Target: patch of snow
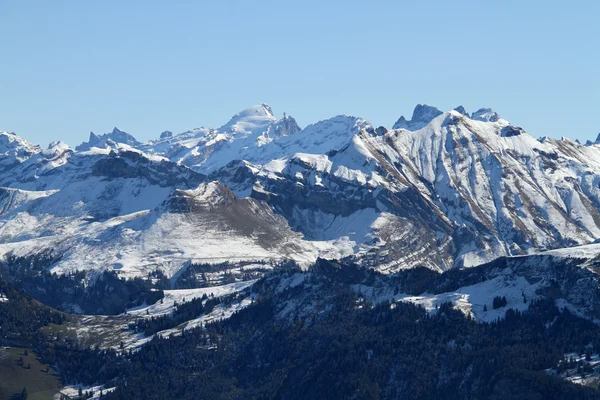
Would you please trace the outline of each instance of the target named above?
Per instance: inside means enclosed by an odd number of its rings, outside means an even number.
[[[257,280],[251,280],[249,281],[239,282],[218,286],[204,288],[173,290],[165,290],[163,299],[150,306],[140,306],[126,311],[126,314],[140,316],[156,316],[171,313],[174,309],[176,304],[182,304],[197,298],[201,298],[205,295],[215,297],[220,297],[241,291],[253,285]]]
[[[92,397],[85,397],[91,399],[101,399],[101,394],[106,394],[115,390],[117,387],[106,387],[103,385],[88,386],[80,384],[75,385],[68,385],[62,388],[58,394],[54,395],[54,400],[61,400],[63,396],[65,396],[70,399],[79,399],[79,389],[84,393],[93,393]]]

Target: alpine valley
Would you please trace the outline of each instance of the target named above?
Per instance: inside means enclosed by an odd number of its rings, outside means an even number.
[[[569,139],[535,138],[486,107],[469,114],[462,106],[446,112],[418,104],[410,119],[401,116],[391,128],[375,127],[362,118],[343,115],[302,127],[290,116],[279,117],[264,103],[239,112],[220,128],[198,128],[177,134],[166,131],[146,143],[117,128],[101,136],[90,132],[89,140],[73,148],[55,141],[45,149],[9,132],[0,132],[0,345],[29,349],[60,380],[50,398],[164,399],[276,399],[337,398],[358,399],[600,398],[600,140],[583,144]],[[14,394],[0,384],[0,399]],[[0,362],[11,354],[0,348]]]

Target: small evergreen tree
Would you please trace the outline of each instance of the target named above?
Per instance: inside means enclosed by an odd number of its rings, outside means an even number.
[[[505,296],[499,297],[501,296],[495,296],[493,300],[493,304],[492,304],[494,309],[505,307],[507,304],[507,300]]]

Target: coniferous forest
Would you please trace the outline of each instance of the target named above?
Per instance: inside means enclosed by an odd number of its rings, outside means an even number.
[[[358,399],[480,399],[526,398],[531,399],[600,398],[597,388],[573,384],[544,371],[561,363],[566,353],[597,352],[600,347],[600,331],[594,323],[558,308],[552,300],[531,301],[527,311],[508,310],[504,319],[491,323],[476,322],[445,302],[429,314],[421,307],[402,302],[370,304],[352,284],[383,279],[402,288],[407,276],[388,277],[350,266],[344,269],[322,261],[306,272],[287,267],[279,269],[258,282],[251,290],[254,294],[253,303],[228,319],[185,331],[181,336],[157,337],[135,351],[104,350],[81,347],[76,341],[44,339],[34,328],[50,323],[61,324],[65,317],[23,295],[16,296],[20,305],[7,311],[0,302],[0,313],[13,324],[3,324],[3,344],[13,344],[15,339],[5,333],[27,325],[31,332],[18,343],[34,347],[44,362],[56,366],[65,382],[91,385],[100,382],[117,387],[116,391],[103,393],[105,399],[303,399],[307,398]],[[222,302],[235,302],[239,294],[220,299],[203,298],[180,305],[172,315],[133,324],[130,329],[152,333],[204,312]],[[281,306],[292,302],[304,302],[313,306],[304,312],[282,316]],[[302,283],[281,291],[275,290],[283,281],[304,275]],[[438,283],[442,277],[424,273],[422,284]],[[2,290],[11,291],[5,282]]]

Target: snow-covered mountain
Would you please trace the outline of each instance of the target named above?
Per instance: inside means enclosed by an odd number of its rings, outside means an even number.
[[[590,243],[600,237],[600,144],[583,145],[567,139],[536,139],[486,108],[470,114],[462,107],[446,112],[418,104],[410,121],[401,116],[392,129],[373,127],[368,121],[352,116],[338,116],[300,128],[292,116],[276,117],[269,106],[262,104],[242,111],[220,128],[199,128],[175,135],[164,131],[158,139],[143,143],[117,128],[101,137],[91,133],[89,141],[73,149],[62,143],[53,143],[45,150],[9,133],[0,133],[0,252],[3,256],[28,257],[37,254],[52,254],[50,268],[57,272],[114,269],[133,277],[159,268],[171,277],[191,262],[292,259],[309,264],[319,256],[331,258],[353,257],[359,262],[389,272],[422,265],[437,270],[481,264],[501,256],[519,255]]]
[[[144,151],[164,155],[175,162],[183,164],[204,173],[209,172],[222,167],[233,160],[250,158],[264,152],[268,145],[273,142],[300,131],[299,126],[292,117],[276,118],[269,106],[262,104],[242,111],[233,116],[229,122],[217,129],[198,128],[175,136],[162,135],[161,139],[153,140],[141,147]]]
[[[0,131],[0,171],[5,171],[39,153],[42,150],[37,146],[30,143],[24,139],[18,136],[14,133]]]
[[[123,276],[144,276],[158,268],[171,277],[189,262],[217,262],[243,260],[270,260],[291,259],[306,263],[335,246],[323,242],[315,243],[302,240],[301,235],[291,230],[283,217],[274,213],[268,205],[252,198],[240,199],[223,184],[207,181],[205,176],[181,165],[128,148],[110,149],[93,148],[89,151],[77,152],[65,147],[41,152],[13,168],[12,174],[1,177],[0,202],[0,253],[6,257],[27,258],[42,254],[47,257],[52,272],[61,273],[83,270],[92,271],[117,270]]]
[[[374,128],[367,122],[358,118],[341,116],[309,126],[303,130],[273,141],[259,151],[240,154],[239,159],[210,174],[211,178],[218,179],[243,196],[249,195],[266,201],[287,218],[293,228],[313,240],[347,237],[355,243],[354,251],[364,261],[394,270],[421,264],[444,270],[456,265],[475,265],[503,255],[516,255],[592,242],[600,233],[599,197],[600,145],[584,146],[571,140],[535,139],[519,127],[512,125],[490,109],[481,109],[470,115],[462,107],[443,113],[431,107],[418,105],[411,121],[396,122],[397,129]]]

